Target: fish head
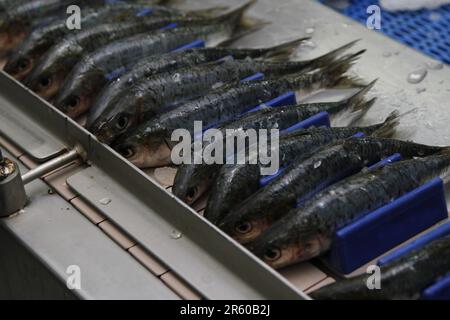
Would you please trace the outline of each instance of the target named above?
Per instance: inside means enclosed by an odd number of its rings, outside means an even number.
[[[121,138],[119,142],[114,147],[121,155],[139,168],[159,167],[171,164],[171,149],[167,143],[164,136],[160,135],[145,135],[132,133],[130,136]]]
[[[107,114],[101,116],[94,122],[90,128],[91,132],[94,133],[99,140],[104,143],[111,143],[120,136],[136,126],[137,122],[137,118],[135,114],[125,111],[115,113],[111,113],[111,115]]]
[[[36,61],[34,57],[30,55],[26,55],[17,53],[12,55],[8,60],[7,64],[5,66],[3,70],[13,77],[18,80],[22,80],[23,79],[30,74],[33,69],[35,65],[35,61]]]
[[[246,206],[245,204],[234,210],[219,222],[218,226],[230,236],[240,243],[245,244],[250,242],[259,237],[265,230],[269,228],[272,222],[270,215],[261,214],[256,210],[246,210]]]
[[[56,70],[52,71],[48,70],[50,71],[40,73],[38,72],[33,72],[30,76],[26,82],[27,86],[37,94],[43,98],[49,100],[57,94],[65,79],[65,74]]]
[[[201,177],[195,174],[197,166],[201,166],[202,165],[186,164],[180,166],[177,171],[172,189],[173,194],[183,201],[189,205],[193,203],[202,195],[206,192],[210,184],[210,180],[207,178]]]
[[[288,266],[300,262],[307,261],[319,255],[328,249],[330,242],[329,238],[316,230],[307,230],[301,227],[297,229],[290,227],[289,219],[280,219],[256,239],[246,245],[250,250],[267,264],[276,269]]]
[[[26,37],[27,33],[25,27],[20,23],[13,22],[8,24],[7,20],[0,16],[0,55],[4,55],[13,50],[23,42]]]
[[[86,66],[91,66],[91,64],[86,62],[91,60],[82,60],[71,72],[68,76],[55,102],[55,106],[72,118],[78,117],[88,111],[93,103],[97,93],[105,82],[105,78],[100,74],[98,70],[93,70],[89,69],[85,70]]]

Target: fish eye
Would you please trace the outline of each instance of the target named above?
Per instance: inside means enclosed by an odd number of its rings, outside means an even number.
[[[39,85],[41,88],[45,88],[51,85],[52,81],[50,77],[41,77],[39,81]]]
[[[123,130],[128,126],[129,120],[128,116],[124,115],[120,115],[117,120],[116,122],[116,126],[119,130]]]
[[[66,104],[69,109],[74,109],[79,105],[80,101],[81,100],[77,97],[73,96],[68,99]]]
[[[250,222],[246,221],[242,222],[241,222],[237,224],[236,223],[235,229],[238,233],[243,234],[245,234],[251,231],[252,229],[252,224]]]
[[[275,248],[271,248],[271,249],[266,250],[264,254],[264,259],[266,259],[268,261],[273,261],[278,260],[281,256],[281,252],[279,249]]]
[[[193,188],[189,188],[187,192],[187,199],[188,201],[192,201],[195,197],[197,193],[197,187],[191,187]]]
[[[129,145],[125,145],[118,148],[119,153],[120,153],[123,157],[128,158],[132,157],[135,153],[134,149],[133,147]]]
[[[17,65],[19,70],[22,71],[28,68],[30,64],[30,61],[29,60],[24,58],[25,59],[20,59]]]

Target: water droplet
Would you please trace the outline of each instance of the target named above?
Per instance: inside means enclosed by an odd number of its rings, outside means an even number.
[[[430,70],[438,70],[443,69],[444,65],[444,63],[440,61],[432,60],[427,62],[426,65]]]
[[[433,126],[432,122],[428,121],[425,122],[425,127],[429,129],[432,129],[433,127]]]
[[[422,87],[418,88],[416,88],[416,92],[419,94],[425,92],[426,90],[426,88]]]
[[[176,240],[181,238],[182,236],[182,234],[178,231],[177,230],[173,230],[170,235],[170,237]]]
[[[180,82],[181,80],[181,75],[178,73],[176,73],[172,76],[172,80],[175,82]]]
[[[303,47],[309,48],[313,49],[317,47],[317,45],[314,41],[310,40],[306,40],[302,42],[300,46]]]
[[[99,199],[100,204],[105,205],[109,205],[107,204],[111,203],[112,200],[109,198],[104,198],[100,200]]]
[[[314,169],[316,169],[321,166],[322,162],[320,161],[316,161],[318,162],[314,163]]]
[[[313,27],[309,27],[305,30],[306,34],[310,34],[314,33],[315,29]]]
[[[415,84],[419,83],[425,78],[427,74],[427,70],[425,68],[421,68],[412,72],[408,75],[407,80],[410,83]]]
[[[392,55],[392,53],[390,52],[385,52],[381,55],[383,55],[383,57],[391,57]]]

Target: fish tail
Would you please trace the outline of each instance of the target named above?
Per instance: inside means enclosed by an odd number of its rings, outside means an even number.
[[[313,68],[323,67],[333,63],[341,54],[356,44],[359,40],[360,39],[353,41],[342,46],[317,58],[310,61],[310,65],[309,66]]]
[[[241,38],[251,33],[255,32],[259,30],[264,26],[268,24],[268,22],[252,18],[245,17],[244,15],[247,10],[257,2],[257,0],[250,0],[242,5],[218,17],[218,23],[223,23],[231,26],[234,32],[232,36],[228,39],[220,43],[219,46],[223,47],[227,46]]]
[[[398,110],[393,110],[395,111],[391,112],[384,122],[372,133],[372,136],[379,137],[388,138],[392,137],[395,133],[397,126],[398,128],[400,118],[401,116]]]
[[[299,45],[302,42],[310,39],[310,37],[302,37],[304,38],[300,38],[290,41],[271,47],[264,49],[262,49],[263,53],[262,57],[264,58],[268,58],[282,60],[290,56],[295,50]]]
[[[367,85],[350,97],[348,99],[344,100],[344,102],[347,106],[347,108],[353,112],[357,112],[363,110],[368,111],[375,101],[375,99],[371,99],[370,101],[366,102],[364,100],[364,96],[372,89],[375,84],[377,80],[377,79]]]
[[[366,50],[362,50],[354,54],[347,55],[337,60],[333,63],[329,65],[324,68],[319,70],[318,74],[323,85],[332,86],[340,82],[344,78],[343,74],[346,73],[355,62]]]

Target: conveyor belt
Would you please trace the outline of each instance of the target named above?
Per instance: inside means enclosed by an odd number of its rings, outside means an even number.
[[[305,298],[300,290],[311,289],[334,280],[317,267],[309,263],[293,266],[279,273],[270,269],[191,209],[173,197],[166,189],[170,185],[159,186],[157,182],[126,162],[109,148],[101,144],[85,130],[3,73],[0,76],[0,133],[28,153],[20,159],[29,164],[52,157],[64,149],[79,145],[86,153],[89,166],[78,167],[61,178],[73,189],[64,189],[74,197],[70,204],[82,211],[89,211],[89,218],[114,239],[123,247],[144,264],[152,265],[149,269],[167,283],[184,282],[203,298]],[[404,113],[417,106],[418,110],[402,118],[399,136],[419,142],[433,144],[449,144],[450,136],[448,125],[450,116],[446,109],[450,100],[450,79],[447,65],[438,70],[430,70],[422,82],[414,85],[407,82],[408,74],[425,65],[431,59],[380,34],[368,30],[356,23],[313,1],[287,0],[280,3],[267,0],[260,0],[251,13],[273,23],[262,30],[241,40],[238,44],[249,46],[266,46],[295,38],[308,32],[314,39],[299,50],[298,55],[305,59],[317,56],[355,39],[362,38],[357,49],[366,48],[367,52],[352,72],[366,81],[380,78],[373,93],[379,98],[376,105],[366,116],[364,124],[379,122],[395,107]],[[53,260],[64,259],[64,252],[50,250],[56,241],[61,251],[70,250],[71,244],[55,238],[51,229],[58,226],[44,223],[51,218],[44,204],[35,208],[44,216],[34,222],[32,229],[46,231],[37,234],[42,238],[42,243],[30,241],[27,245],[56,274],[64,273],[64,265],[48,263]],[[17,225],[11,233],[19,233],[21,226],[27,231],[23,216],[19,215],[1,223]],[[106,297],[93,286],[82,296],[90,298]],[[182,5],[193,9],[199,6],[199,1],[187,0]],[[201,1],[201,6],[223,5],[223,1]],[[114,243],[103,244],[104,240],[96,240],[95,246],[110,248]],[[142,252],[149,252],[155,259],[148,262]],[[126,296],[131,287],[121,286],[122,294]],[[111,288],[110,296],[120,296],[116,289]],[[242,2],[234,0],[226,3],[231,6]],[[149,297],[142,288],[141,298]],[[129,277],[125,271],[116,277]],[[83,257],[82,249],[74,257]],[[137,279],[141,271],[132,271]],[[111,286],[118,286],[119,282],[112,281]],[[72,238],[82,238],[82,233]],[[41,224],[49,229],[40,229]],[[162,288],[161,298],[166,293]],[[164,277],[168,269],[171,273]],[[100,265],[95,272],[100,272]]]

